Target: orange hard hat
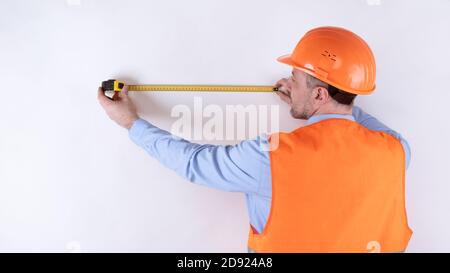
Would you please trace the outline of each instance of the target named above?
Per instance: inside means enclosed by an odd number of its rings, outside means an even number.
[[[321,80],[341,90],[354,94],[369,94],[373,92],[375,88],[376,69],[375,58],[368,44],[360,37],[352,32],[342,28],[334,27],[319,27],[309,31],[301,38],[292,54],[283,55],[277,59],[279,62],[287,64]]]

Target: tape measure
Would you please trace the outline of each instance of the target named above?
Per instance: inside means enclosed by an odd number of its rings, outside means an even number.
[[[167,85],[147,84],[145,85],[127,85],[129,91],[187,91],[210,92],[271,92],[278,91],[277,87],[270,86],[254,85]],[[110,79],[102,82],[102,87],[105,92],[120,92],[126,84],[114,79]]]

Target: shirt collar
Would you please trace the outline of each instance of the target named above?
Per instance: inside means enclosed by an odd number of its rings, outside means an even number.
[[[320,115],[315,115],[311,117],[307,120],[306,125],[308,125],[324,120],[334,118],[346,119],[351,121],[355,121],[353,115],[334,114],[318,114]]]

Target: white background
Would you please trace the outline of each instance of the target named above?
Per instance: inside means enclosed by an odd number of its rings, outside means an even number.
[[[290,52],[304,33],[313,27],[331,25],[348,28],[362,36],[371,46],[377,59],[377,91],[371,96],[357,98],[357,104],[403,135],[412,147],[412,160],[407,175],[407,205],[410,224],[414,232],[408,251],[450,251],[449,145],[450,133],[448,122],[450,43],[450,0],[416,1],[397,0],[295,1],[281,0],[161,1],[51,0],[43,1],[7,0],[0,2],[0,76],[1,82],[0,129],[0,251],[138,251],[235,252],[246,251],[248,217],[243,194],[218,191],[191,184],[165,168],[129,140],[127,132],[108,119],[96,98],[97,85],[104,79],[117,78],[133,83],[212,84],[255,84],[270,85],[290,73],[290,68],[276,62],[276,57]],[[131,93],[142,117],[167,130],[176,119],[170,116],[172,107],[178,104],[192,105],[194,93],[151,93]],[[198,94],[206,104],[267,104],[280,105],[281,130],[290,130],[301,124],[289,116],[289,108],[273,94]]]

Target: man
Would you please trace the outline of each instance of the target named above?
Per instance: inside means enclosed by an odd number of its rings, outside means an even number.
[[[371,251],[394,252],[405,251],[412,232],[407,223],[404,193],[404,175],[410,159],[410,150],[405,138],[352,104],[357,94],[370,94],[375,88],[375,59],[369,47],[359,36],[345,29],[334,27],[320,27],[310,31],[302,37],[292,54],[279,57],[279,61],[293,67],[292,76],[280,80],[276,84],[280,98],[291,106],[291,114],[294,118],[307,120],[307,125],[288,133],[281,133],[243,141],[234,146],[202,145],[175,138],[168,132],[160,129],[139,117],[126,89],[114,95],[114,100],[109,100],[99,88],[98,99],[110,118],[129,130],[130,138],[163,164],[194,183],[222,190],[242,192],[246,194],[250,223],[248,247],[251,252],[367,252]],[[267,152],[259,148],[263,143],[275,148]]]

